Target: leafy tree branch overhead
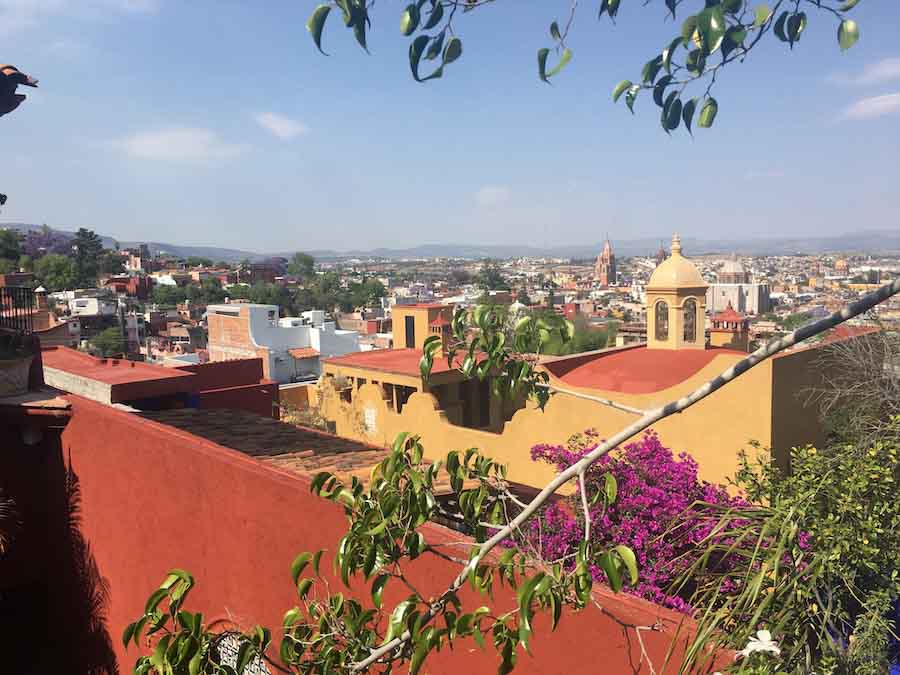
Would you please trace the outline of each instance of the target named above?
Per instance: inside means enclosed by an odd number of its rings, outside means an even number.
[[[632,112],[641,92],[648,92],[660,110],[660,124],[667,134],[682,126],[691,135],[695,123],[702,128],[712,127],[719,110],[719,103],[712,94],[721,71],[730,64],[744,61],[768,36],[792,49],[800,42],[812,17],[833,23],[838,46],[843,51],[853,46],[860,37],[859,25],[848,15],[862,0],[776,0],[773,5],[740,0],[643,0],[641,6],[660,5],[664,20],[670,20],[678,28],[670,41],[644,64],[638,78],[621,80],[612,90],[612,100],[617,102],[624,97],[624,103]],[[410,39],[409,63],[412,76],[418,83],[441,78],[447,67],[463,56],[463,42],[456,29],[458,17],[499,0],[417,0],[405,6],[400,17],[400,34]],[[537,76],[548,84],[571,63],[574,51],[566,44],[577,14],[582,11],[598,11],[598,19],[616,22],[623,4],[622,0],[571,1],[563,20],[553,19],[548,28],[550,45],[537,49]],[[308,19],[307,28],[317,48],[324,54],[323,33],[332,9],[340,9],[345,28],[350,29],[359,45],[368,52],[367,33],[372,24],[374,0],[334,0],[317,6]]]

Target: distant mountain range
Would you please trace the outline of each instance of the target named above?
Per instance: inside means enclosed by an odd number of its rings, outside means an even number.
[[[738,253],[744,255],[775,255],[839,253],[879,253],[900,252],[900,228],[882,231],[868,231],[825,237],[812,236],[730,239],[704,239],[685,237],[681,240],[685,252],[691,255]],[[525,257],[586,258],[595,257],[602,248],[602,242],[587,245],[570,245],[545,248],[512,244],[497,245],[425,244],[407,248],[356,249],[344,251],[328,250],[306,251],[319,260],[335,260],[355,258],[415,259],[440,257],[469,259]],[[103,235],[104,246],[112,247],[116,241],[121,248],[146,243],[154,254],[163,252],[180,257],[196,256],[233,262],[249,259],[254,261],[274,256],[290,257],[294,251],[266,253],[212,246],[183,245],[149,241],[135,242],[119,240]],[[615,252],[618,256],[653,255],[662,243],[668,248],[669,238],[648,238],[635,239],[612,239]],[[18,223],[2,223],[0,227],[17,229],[23,231],[39,229],[38,225]],[[75,232],[63,230],[53,230],[71,237]]]

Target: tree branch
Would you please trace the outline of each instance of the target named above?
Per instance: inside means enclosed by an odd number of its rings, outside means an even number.
[[[448,597],[458,591],[488,553],[509,537],[539,510],[557,490],[570,480],[576,477],[616,447],[668,416],[682,412],[737,378],[764,360],[796,344],[821,333],[863,313],[900,292],[900,276],[898,278],[825,318],[800,328],[786,336],[768,343],[686,396],[645,413],[641,418],[620,431],[559,474],[505,527],[479,546],[477,552],[431,607],[441,607]],[[404,644],[412,637],[408,630],[387,643],[371,651],[370,656],[352,665],[352,672],[360,672]],[[430,608],[422,617],[421,627],[436,617],[437,611]]]

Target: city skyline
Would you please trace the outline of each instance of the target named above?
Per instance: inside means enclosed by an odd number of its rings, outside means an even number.
[[[2,178],[9,200],[0,219],[74,229],[82,225],[124,240],[171,241],[258,250],[402,248],[431,241],[461,241],[487,245],[518,241],[536,246],[602,241],[603,230],[654,239],[675,229],[687,237],[728,239],[841,234],[853,230],[888,230],[898,227],[892,187],[900,180],[900,170],[892,160],[900,149],[900,58],[890,38],[900,30],[900,8],[859,6],[863,39],[848,53],[838,51],[830,23],[814,21],[793,53],[772,44],[750,58],[739,76],[726,76],[718,86],[721,111],[714,129],[664,139],[650,99],[639,100],[635,118],[610,101],[610,89],[621,77],[632,77],[673,30],[649,9],[623,15],[616,28],[586,12],[577,17],[573,63],[550,88],[536,80],[534,50],[548,42],[546,28],[567,6],[525,7],[514,18],[518,43],[493,7],[484,8],[460,25],[466,54],[441,81],[419,86],[409,78],[405,41],[395,32],[393,7],[379,7],[367,57],[336,22],[325,30],[326,58],[315,53],[303,26],[312,5],[273,3],[264,14],[248,6],[180,5],[164,0],[94,0],[84,2],[0,2],[7,59],[41,79],[42,88],[29,93],[29,114],[9,116],[5,146],[14,170]],[[658,31],[650,37],[635,34],[633,23],[645,17]],[[842,188],[852,175],[854,192]]]

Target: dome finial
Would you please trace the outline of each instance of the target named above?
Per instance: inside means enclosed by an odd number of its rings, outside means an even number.
[[[671,249],[671,253],[673,256],[677,255],[681,255],[681,244],[679,235],[677,233],[673,234]]]

